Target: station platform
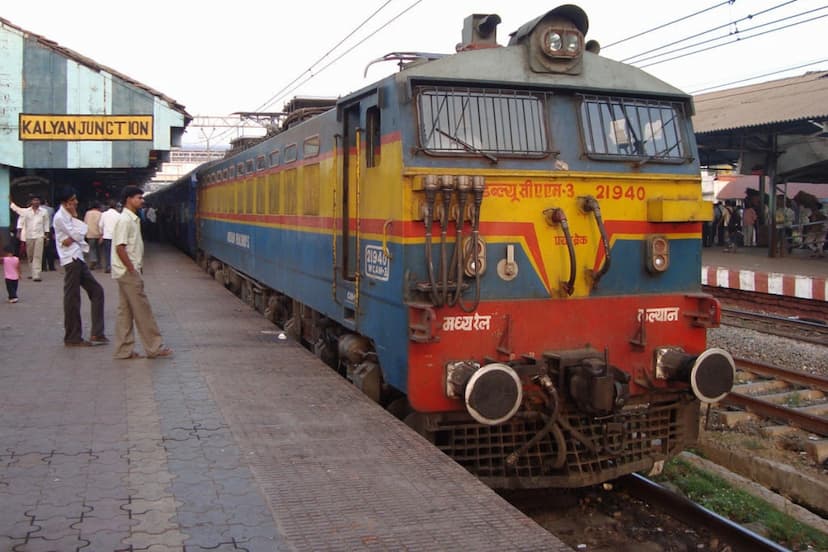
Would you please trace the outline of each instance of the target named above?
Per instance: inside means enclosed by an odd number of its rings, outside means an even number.
[[[169,247],[150,245],[145,270],[146,289],[167,345],[176,351],[171,359],[112,360],[112,345],[83,348],[63,347],[62,272],[44,272],[42,282],[21,280],[18,304],[0,304],[0,551],[135,551],[418,550],[570,550],[559,541],[358,391],[294,341],[278,339],[278,329],[217,284],[184,255]],[[107,333],[112,334],[118,299],[117,286],[106,273],[94,272],[105,289]],[[88,303],[84,294],[83,317],[88,329]]]
[[[828,301],[828,256],[813,258],[810,251],[803,249],[793,249],[791,253],[785,252],[785,256],[770,258],[766,247],[740,247],[732,250],[715,246],[702,249],[702,268],[701,281],[703,285],[728,288],[822,301]]]

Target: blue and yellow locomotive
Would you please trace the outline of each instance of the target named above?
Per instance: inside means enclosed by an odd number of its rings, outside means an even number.
[[[598,43],[585,41],[589,19],[579,7],[565,4],[542,15],[511,33],[508,46],[497,45],[497,15],[473,15],[466,19],[461,43],[453,55],[394,53],[382,59],[401,62],[401,71],[340,99],[327,108],[295,102],[289,120],[278,131],[247,148],[197,169],[176,185],[193,223],[182,243],[217,278],[302,341],[375,400],[385,404],[468,469],[494,487],[580,487],[656,466],[697,439],[700,402],[716,402],[733,387],[734,363],[727,351],[706,348],[706,328],[719,324],[719,303],[700,291],[701,223],[711,217],[710,206],[702,201],[690,97],[637,68],[600,57]]]

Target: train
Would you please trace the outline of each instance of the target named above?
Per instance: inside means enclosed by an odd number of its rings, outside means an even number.
[[[568,4],[553,9],[516,29],[505,46],[497,42],[497,14],[473,14],[464,20],[461,41],[450,55],[397,51],[375,61],[398,63],[399,71],[334,101],[296,98],[286,107],[284,120],[264,137],[201,166],[147,200],[157,208],[161,233],[191,255],[216,279],[301,342],[371,398],[387,408],[488,485],[499,489],[579,487],[601,483],[636,471],[652,472],[698,439],[701,405],[721,400],[733,387],[736,367],[728,351],[707,346],[707,329],[720,324],[720,303],[701,290],[701,230],[713,207],[702,199],[698,151],[691,122],[692,97],[639,69],[601,56],[599,43],[586,40],[589,18],[581,8]]]

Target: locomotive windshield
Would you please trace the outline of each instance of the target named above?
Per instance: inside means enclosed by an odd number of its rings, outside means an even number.
[[[477,154],[496,161],[495,155],[526,157],[542,157],[549,154],[541,98],[525,92],[464,89],[460,88],[420,89],[418,99],[420,144],[426,152],[440,154]]]
[[[688,158],[683,130],[687,124],[682,104],[678,102],[638,99],[606,96],[586,96],[582,97],[580,113],[587,155],[594,157],[647,159],[654,162],[685,162]]]

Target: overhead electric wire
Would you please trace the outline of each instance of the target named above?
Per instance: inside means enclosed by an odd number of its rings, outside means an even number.
[[[281,94],[278,98],[272,99],[267,107],[287,96],[307,82],[311,79],[325,70],[372,37],[423,1],[424,0],[415,0],[413,3],[356,43],[306,78],[297,85]]]
[[[828,17],[828,13],[820,16],[801,21],[752,35],[746,36],[737,35],[733,40],[683,54],[644,65],[638,65],[639,68],[644,68],[675,60],[707,51],[723,46],[750,39],[757,36],[766,35],[777,31],[786,29],[806,23]],[[715,40],[718,40],[726,37],[721,37]],[[683,50],[687,48],[683,48],[675,51]],[[754,28],[768,25],[766,24]],[[661,56],[652,56],[656,58]],[[667,55],[666,53],[661,55]]]
[[[602,47],[602,50],[627,41],[653,32],[674,24],[691,18],[724,5],[735,3],[735,0],[726,0],[719,3],[699,11],[655,27],[635,34]]]
[[[655,52],[700,36],[737,24],[746,20],[750,20],[756,17],[798,1],[799,0],[790,0],[767,9],[741,18],[707,30],[683,38],[669,43],[628,57],[621,60],[621,62],[628,63],[633,63],[635,59],[650,53]]]
[[[300,79],[307,73],[312,73],[314,67],[320,63],[365,25],[389,4],[394,0],[387,0],[348,34],[329,50],[295,78],[257,108],[253,111],[259,111],[266,108],[267,106],[272,105],[273,99],[291,86]]]
[[[828,62],[828,58],[814,61],[794,66],[789,67],[758,75],[707,87],[688,92],[691,94],[696,94],[732,85],[767,77],[817,64]]]
[[[727,94],[718,95],[713,97],[694,99],[695,104],[703,103],[707,101],[719,101],[723,99],[731,98],[745,95],[756,94],[758,90],[756,87],[767,84],[767,86],[762,86],[761,91],[763,92],[796,86],[798,82],[791,82],[784,78],[787,82],[770,81],[770,83],[759,83],[747,90],[743,89],[726,90],[721,92],[727,92]]]
[[[350,38],[376,16],[394,0],[387,0],[381,5],[343,38],[332,47],[323,55],[311,64],[310,66],[258,107],[254,111],[260,111],[266,109],[277,101],[297,88],[312,78],[316,74],[327,68],[330,64],[327,65],[315,73],[313,72],[313,68],[327,58],[334,51]],[[240,127],[238,125],[224,130],[213,140],[218,140],[228,135]],[[423,0],[419,0],[393,18],[392,21],[408,11]],[[390,21],[367,36],[372,36],[390,23]],[[297,86],[290,88],[298,81],[307,75],[305,74],[310,73],[310,76],[301,81]],[[338,56],[334,61],[341,59],[342,56]],[[368,38],[361,40],[360,44],[366,40]]]
[[[690,49],[699,46],[701,46],[737,36],[737,40],[759,35],[751,35],[742,38],[742,34],[785,21],[826,9],[828,4],[817,8],[757,25],[738,31],[729,33],[697,42],[650,56],[631,61],[623,60],[634,65],[647,61]],[[766,33],[772,32],[778,29],[772,29]]]

